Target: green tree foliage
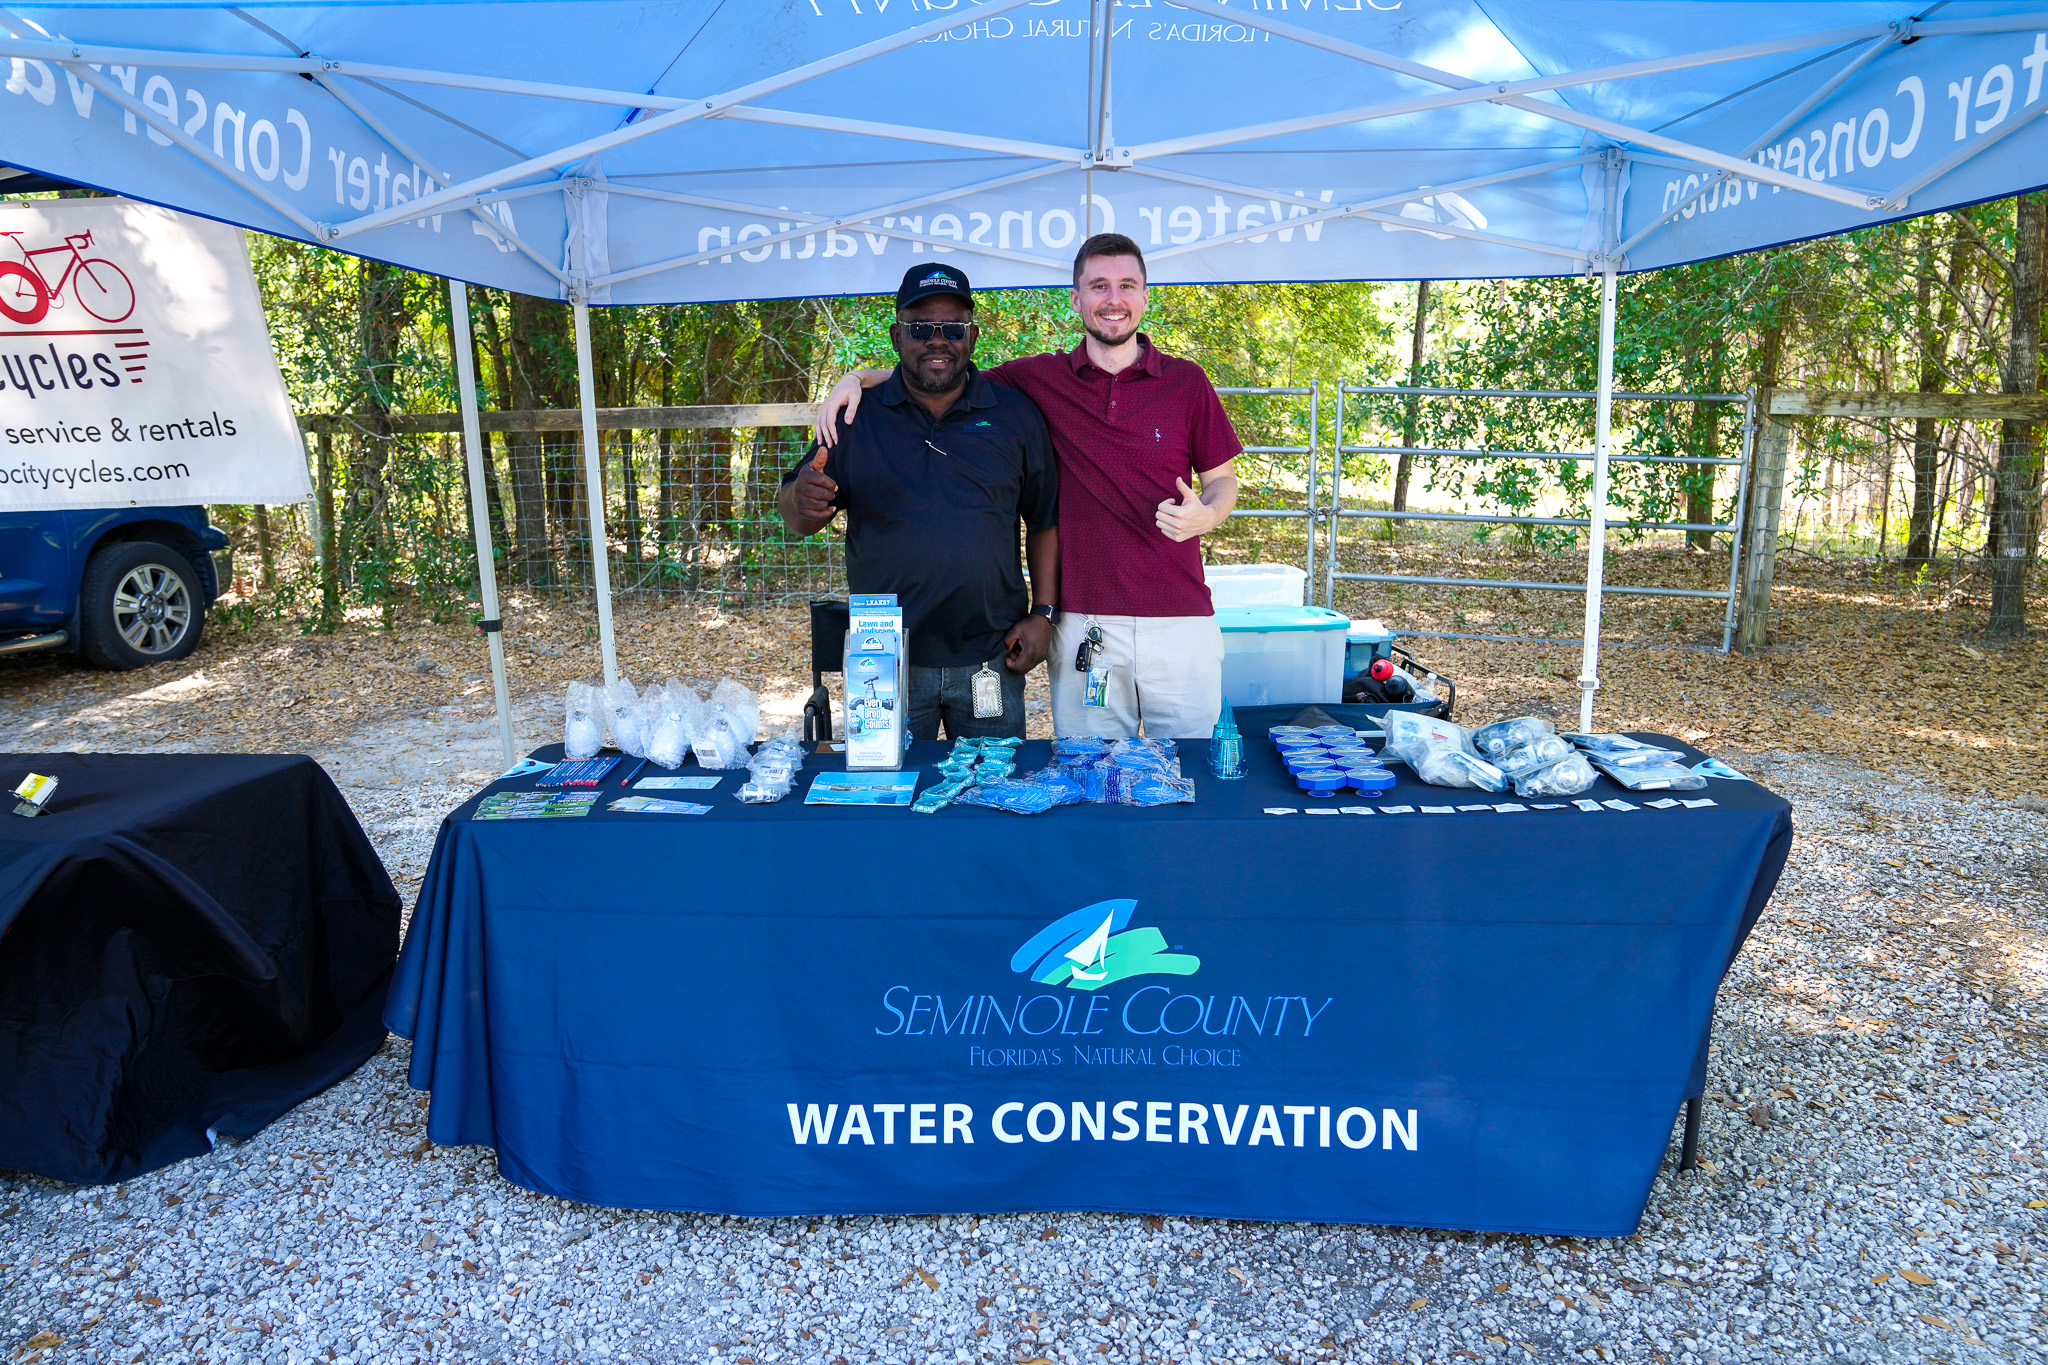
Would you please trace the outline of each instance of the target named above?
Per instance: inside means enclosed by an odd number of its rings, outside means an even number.
[[[1738,393],[1756,385],[1992,392],[2007,382],[2016,213],[2010,200],[1838,237],[1621,279],[1616,384],[1643,392]],[[448,613],[473,596],[465,473],[454,438],[394,434],[392,418],[456,407],[445,284],[307,245],[251,236],[250,247],[290,395],[301,413],[328,417],[327,436],[310,443],[330,501],[326,574],[284,555],[276,604],[325,622],[350,605],[382,606],[408,596]],[[596,309],[592,341],[601,406],[649,407],[801,401],[850,367],[891,364],[887,297]],[[1328,450],[1336,385],[1407,383],[1413,285],[1282,284],[1157,287],[1145,328],[1162,349],[1197,360],[1224,387],[1322,386],[1319,445]],[[606,433],[602,454],[615,547],[645,582],[697,585],[712,568],[782,552],[765,491],[806,434],[802,430]],[[1795,487],[1830,537],[1918,560],[1981,546],[1998,434],[1954,423],[1880,424],[1814,421],[1801,430]],[[1420,381],[1450,388],[1591,389],[1596,381],[1598,281],[1567,279],[1436,284]],[[573,431],[493,436],[485,488],[503,577],[536,587],[587,582],[589,563],[579,436]],[[573,408],[576,387],[569,307],[556,301],[472,290],[481,403],[496,409]],[[1415,437],[1424,450],[1590,451],[1594,434],[1591,401],[1447,398],[1414,405]],[[1590,466],[1556,459],[1485,461],[1421,455],[1415,476],[1423,501],[1521,514],[1583,515]],[[1742,451],[1741,406],[1661,401],[1617,405],[1616,450],[1670,458],[1728,458]],[[1612,503],[1637,524],[1727,520],[1736,489],[1710,465],[1618,464]],[[980,297],[981,363],[1077,344],[1081,333],[1065,289],[985,291]],[[1308,404],[1253,396],[1230,400],[1247,445],[1308,445]],[[1400,398],[1349,399],[1346,443],[1397,446],[1410,418]],[[1268,458],[1246,505],[1298,504],[1306,488],[1299,458]],[[1346,495],[1377,496],[1392,474],[1384,455],[1352,455],[1345,466]],[[1574,529],[1532,527],[1526,539],[1561,549],[1577,540]]]

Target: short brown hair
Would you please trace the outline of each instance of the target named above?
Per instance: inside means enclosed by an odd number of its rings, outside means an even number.
[[[1082,243],[1074,259],[1072,274],[1074,287],[1078,287],[1085,261],[1094,257],[1130,256],[1139,260],[1141,279],[1146,275],[1144,259],[1141,249],[1133,239],[1123,234],[1105,232],[1092,235]]]

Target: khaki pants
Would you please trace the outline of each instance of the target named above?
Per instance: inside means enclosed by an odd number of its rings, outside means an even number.
[[[1061,735],[1130,736],[1142,733],[1156,738],[1206,739],[1211,736],[1221,708],[1222,635],[1214,616],[1162,617],[1112,616],[1065,612],[1057,626],[1048,662],[1055,733]],[[1075,655],[1091,624],[1100,628],[1104,647],[1094,655],[1095,663],[1110,668],[1105,706],[1085,706],[1086,675],[1074,669]]]

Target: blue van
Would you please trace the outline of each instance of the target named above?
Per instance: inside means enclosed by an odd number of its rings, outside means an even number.
[[[201,639],[205,612],[232,581],[227,535],[210,524],[202,506],[22,512],[0,511],[0,655],[49,650],[75,652],[102,669],[131,669],[192,654]]]

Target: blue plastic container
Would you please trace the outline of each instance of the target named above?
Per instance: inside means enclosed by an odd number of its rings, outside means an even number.
[[[1372,794],[1391,790],[1396,782],[1394,775],[1385,769],[1362,769],[1354,768],[1343,771],[1344,784],[1361,793]]]
[[[1297,785],[1313,796],[1332,796],[1345,785],[1345,776],[1341,771],[1331,769],[1305,771],[1296,775]]]

